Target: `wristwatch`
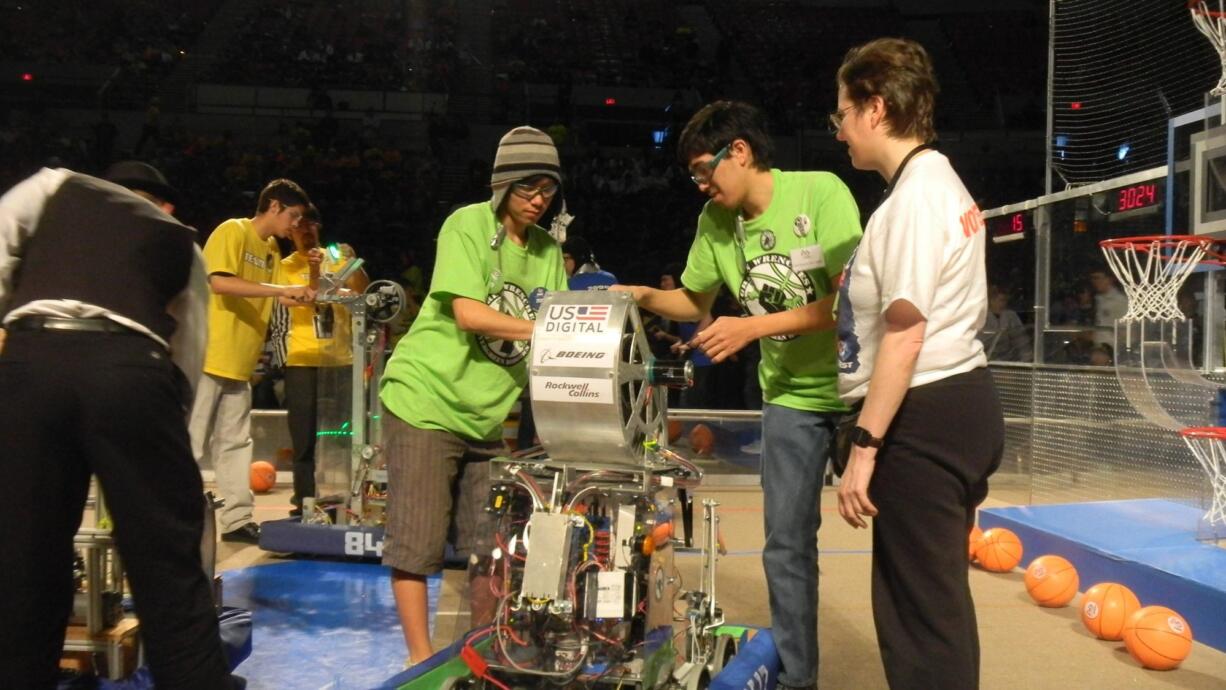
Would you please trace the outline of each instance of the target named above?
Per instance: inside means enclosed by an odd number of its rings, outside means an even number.
[[[866,429],[859,426],[855,426],[850,433],[850,442],[857,446],[864,447],[881,448],[884,443],[884,439],[875,437]]]

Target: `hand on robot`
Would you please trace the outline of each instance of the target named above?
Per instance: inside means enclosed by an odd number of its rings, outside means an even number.
[[[847,523],[856,528],[867,528],[868,524],[864,516],[876,516],[878,511],[869,498],[868,489],[875,468],[877,448],[853,446],[847,466],[842,476],[838,491],[839,513]]]
[[[298,306],[313,303],[316,295],[316,291],[308,286],[285,286],[278,298],[279,302],[287,306]]]
[[[686,356],[693,348],[687,343],[678,340],[670,345],[670,351],[675,355],[682,357]]]
[[[315,247],[308,250],[307,255],[307,259],[308,263],[311,268],[316,268],[321,265],[325,256],[325,253],[321,248]]]
[[[353,259],[356,255],[356,253],[352,246],[346,243],[339,243],[337,246],[340,251],[342,258],[346,260]]]
[[[723,316],[717,319],[708,327],[698,332],[688,344],[692,347],[701,348],[715,364],[730,358],[750,343],[758,339],[752,322],[744,317]]]

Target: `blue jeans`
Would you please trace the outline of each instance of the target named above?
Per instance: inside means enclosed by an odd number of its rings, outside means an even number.
[[[782,665],[779,681],[788,685],[803,686],[816,683],[818,660],[817,620],[818,594],[817,558],[817,531],[821,522],[820,499],[830,443],[839,414],[803,411],[766,403],[763,407],[762,473],[761,480],[764,494],[765,540],[763,559],[769,595],[773,634]]]

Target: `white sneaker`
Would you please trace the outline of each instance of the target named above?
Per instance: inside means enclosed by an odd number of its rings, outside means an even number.
[[[762,451],[762,442],[760,438],[740,447],[741,452],[754,455],[760,455]]]

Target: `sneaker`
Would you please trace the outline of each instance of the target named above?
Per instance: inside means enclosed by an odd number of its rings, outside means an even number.
[[[302,508],[298,507],[295,507],[288,511],[288,516],[292,518],[297,517],[301,517],[303,513]]]
[[[232,531],[221,534],[221,540],[225,542],[235,542],[251,544],[258,544],[260,536],[260,526],[254,522],[249,522]]]
[[[762,443],[760,438],[740,447],[740,451],[746,454],[760,455],[762,451]]]

